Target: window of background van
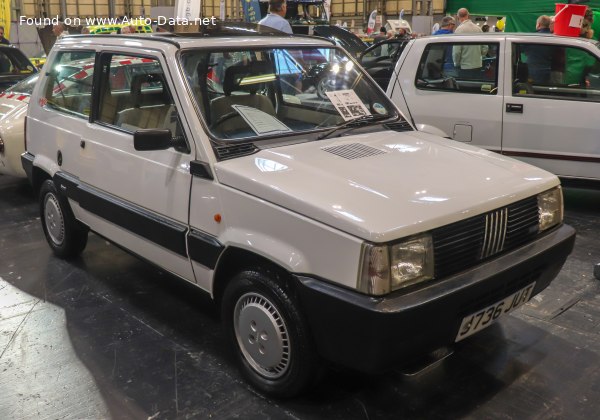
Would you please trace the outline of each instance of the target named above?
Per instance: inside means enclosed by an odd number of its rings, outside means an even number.
[[[556,99],[600,102],[600,61],[591,53],[583,49],[558,45],[525,43],[514,44],[513,53],[512,83],[514,96],[537,96]]]
[[[79,51],[62,51],[57,54],[51,64],[50,68],[46,70],[48,73],[44,88],[45,106],[73,115],[88,119],[90,115],[95,57],[95,51]]]

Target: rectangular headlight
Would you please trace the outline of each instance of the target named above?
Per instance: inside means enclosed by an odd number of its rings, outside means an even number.
[[[433,278],[434,269],[432,240],[430,234],[422,234],[392,245],[378,245],[364,244],[358,282],[358,288],[361,292],[371,295],[382,295],[401,288],[426,280]]]
[[[418,282],[433,278],[433,248],[431,236],[427,234],[412,238],[408,240],[391,246],[391,288],[394,290],[414,284]]]
[[[541,232],[561,223],[563,219],[563,199],[561,186],[538,195],[539,225],[539,231]]]

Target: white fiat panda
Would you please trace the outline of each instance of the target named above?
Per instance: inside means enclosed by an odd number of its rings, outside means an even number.
[[[563,224],[562,190],[556,176],[529,165],[479,149],[414,131],[386,96],[345,51],[322,39],[243,30],[221,25],[202,34],[64,37],[53,48],[31,99],[26,124],[27,152],[21,157],[24,168],[39,195],[42,227],[50,246],[59,257],[75,257],[84,250],[90,230],[208,292],[221,308],[224,327],[243,375],[260,391],[277,396],[293,396],[311,384],[325,361],[370,373],[408,364],[432,351],[472,336],[547,287],[560,270],[574,243],[574,229]]]

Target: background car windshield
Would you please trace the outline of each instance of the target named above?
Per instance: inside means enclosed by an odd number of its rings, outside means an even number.
[[[182,55],[183,67],[198,106],[214,137],[221,139],[235,139],[280,136],[333,127],[356,118],[372,115],[393,117],[397,115],[394,107],[380,90],[375,86],[343,51],[333,48],[306,47],[295,49],[244,50],[225,52],[213,52],[202,50],[189,51]]]
[[[31,95],[32,92],[39,77],[39,74],[34,74],[11,87],[11,88],[7,89],[7,92],[23,94]]]
[[[0,48],[0,75],[15,74],[24,74],[36,72],[35,68],[22,52],[15,48]]]

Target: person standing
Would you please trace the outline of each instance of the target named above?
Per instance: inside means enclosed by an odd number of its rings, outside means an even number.
[[[69,33],[66,26],[64,22],[58,20],[57,24],[53,25],[52,31],[55,36],[56,36],[57,40],[63,37],[64,36],[69,35]]]
[[[557,63],[559,59],[558,54],[564,54],[563,50],[550,45],[536,44],[524,44],[519,47],[522,55],[519,61],[520,70],[517,68],[517,78],[523,83],[546,84],[550,82],[553,63]],[[540,15],[536,21],[536,33],[550,34],[550,28],[551,18],[546,15]],[[564,63],[564,59],[559,60]]]
[[[373,38],[373,43],[376,43],[383,40],[387,39],[387,31],[385,27],[383,25],[380,29],[379,33]]]
[[[445,50],[443,62],[443,72],[445,76],[452,77],[456,77],[456,70],[453,61],[452,51],[453,52],[452,46],[447,46]],[[445,16],[442,20],[440,24],[440,29],[433,33],[434,36],[441,35],[453,34],[456,23],[455,19],[451,16]]]
[[[442,20],[440,24],[440,29],[433,33],[433,35],[439,35],[450,34],[454,33],[454,29],[456,26],[456,22],[454,18],[450,16],[445,16]]]
[[[549,16],[545,15],[540,15],[542,16],[539,16],[536,22],[536,32],[539,33],[551,33],[551,29],[550,28],[552,20],[553,19]]]
[[[285,0],[269,0],[269,12],[266,17],[265,17],[258,22],[258,24],[266,26],[291,34],[293,33],[291,26],[285,18],[286,13],[287,9],[287,5]]]
[[[9,45],[11,44],[9,40],[4,36],[5,30],[4,26],[0,26],[0,44]]]
[[[457,45],[453,47],[453,59],[454,65],[459,71],[459,77],[467,79],[481,80],[483,77],[482,69],[483,65],[483,58],[487,53],[488,49],[487,45]],[[483,33],[480,27],[473,23],[470,18],[469,12],[466,8],[462,8],[457,11],[458,20],[461,22],[455,31],[456,34],[477,33]]]
[[[480,27],[471,21],[469,12],[466,8],[462,8],[458,10],[457,15],[459,22],[460,22],[458,28],[456,28],[455,33],[459,34],[462,33],[483,33]]]

